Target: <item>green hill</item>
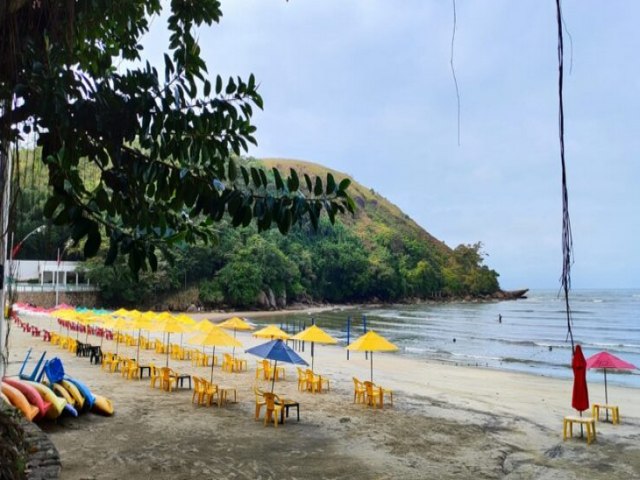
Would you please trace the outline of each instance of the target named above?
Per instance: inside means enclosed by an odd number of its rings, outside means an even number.
[[[122,259],[114,267],[105,267],[100,257],[87,261],[87,276],[102,287],[103,302],[107,305],[134,305],[138,308],[162,305],[179,309],[198,302],[207,307],[281,307],[294,302],[389,302],[451,297],[492,295],[499,290],[498,274],[484,265],[481,244],[462,245],[452,249],[428,233],[392,203],[347,175],[313,163],[289,160],[243,158],[237,162],[264,167],[269,176],[272,166],[286,173],[292,167],[300,174],[325,178],[330,171],[338,181],[346,177],[352,181],[349,192],[357,207],[356,215],[340,215],[333,226],[324,214],[316,231],[309,224],[295,225],[285,237],[275,229],[259,233],[253,224],[246,228],[232,228],[228,218],[216,224],[217,241],[214,245],[179,246],[172,251],[172,261],[160,260],[157,272],[143,272],[139,282],[134,281]],[[32,229],[43,222],[42,209],[47,193],[42,181],[42,172],[34,172],[38,166],[24,164],[22,168],[26,181],[17,211],[17,238],[22,238]],[[70,233],[51,227],[44,234],[31,240],[21,253],[20,258],[52,259]],[[71,249],[66,255],[79,255]],[[94,173],[86,169],[87,176]]]

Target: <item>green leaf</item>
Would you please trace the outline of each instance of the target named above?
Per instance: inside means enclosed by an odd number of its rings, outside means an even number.
[[[240,170],[241,168],[241,173],[243,177],[244,183],[248,186],[250,182],[249,173],[245,167],[241,165]]]
[[[323,191],[323,188],[322,181],[319,176],[315,178],[315,184],[314,193],[317,197],[318,196],[322,195]]]
[[[231,182],[235,181],[237,177],[237,169],[235,163],[233,159],[229,159],[228,172],[228,177]]]
[[[290,175],[287,181],[288,188],[290,192],[294,192],[298,190],[299,186],[299,179],[296,171],[292,168],[290,170]]]
[[[345,178],[339,183],[338,190],[343,191],[347,189],[350,185],[351,184],[351,180],[347,178]]]
[[[148,252],[148,260],[150,267],[153,272],[157,271],[158,265],[158,261],[157,257],[153,251]]]
[[[308,174],[306,174],[305,172],[304,177],[308,191],[311,193],[313,190],[313,186],[312,181]]]
[[[327,177],[326,194],[328,195],[332,194],[335,190],[336,186],[335,180],[332,174],[331,173],[327,173]]]
[[[99,249],[101,242],[101,236],[98,228],[94,223],[94,228],[91,229],[88,234],[87,239],[84,245],[84,254],[85,258],[89,258],[95,256]]]
[[[217,75],[216,80],[216,85],[215,87],[216,95],[218,95],[222,92],[223,86],[223,81],[220,75]]]
[[[281,177],[280,173],[277,168],[273,167],[272,170],[273,171],[276,188],[278,190],[284,190],[285,187]]]
[[[62,201],[62,197],[58,195],[52,195],[46,202],[43,208],[43,213],[46,218],[52,218],[55,211]]]
[[[250,170],[253,182],[257,189],[261,187],[261,179],[257,169],[251,166]]]

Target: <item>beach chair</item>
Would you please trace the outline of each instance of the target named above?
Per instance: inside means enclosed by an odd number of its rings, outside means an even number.
[[[306,390],[307,381],[307,376],[305,370],[299,367],[295,367],[297,368],[298,382],[298,390],[301,391]]]
[[[320,386],[320,380],[319,376],[315,375],[312,370],[308,369],[305,371],[306,377],[306,390],[312,392],[312,393],[319,392],[321,387]]]
[[[19,377],[20,379],[38,382],[40,381],[44,373],[43,362],[46,355],[46,351],[43,352],[40,358],[36,364],[31,374],[27,374],[23,373],[26,366],[31,355],[32,349],[30,348],[27,353],[24,360],[19,373]]]
[[[373,382],[365,381],[364,384],[366,396],[366,404],[375,408],[379,407],[382,408],[384,404],[383,403],[383,388],[376,386]]]
[[[256,421],[260,418],[259,417],[262,406],[266,406],[266,402],[264,398],[263,393],[258,387],[254,386],[253,388],[255,396],[255,419]]]
[[[171,368],[167,367],[160,367],[160,380],[161,388],[167,391],[172,392],[174,388],[177,388],[177,375]]]
[[[160,379],[161,378],[159,369],[152,363],[149,364],[150,372],[150,385],[153,389],[156,386],[156,382],[158,382],[160,388],[162,385],[162,383]]]
[[[282,411],[284,407],[278,396],[276,394],[269,392],[264,392],[263,395],[266,405],[266,410],[264,424],[266,426],[273,420],[274,425],[277,429],[278,421],[279,415],[284,423],[284,416],[282,415]]]
[[[194,388],[192,398],[192,404],[197,398],[197,404],[199,405],[203,402],[204,392],[204,388],[203,379],[197,376],[192,375],[192,379],[194,383]]]
[[[355,377],[351,377],[353,378],[354,386],[354,403],[365,403],[365,396],[366,390],[364,384],[359,380]]]

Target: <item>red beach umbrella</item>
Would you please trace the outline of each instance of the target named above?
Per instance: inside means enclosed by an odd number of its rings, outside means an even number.
[[[586,379],[586,370],[587,364],[580,345],[577,345],[572,360],[572,367],[574,374],[574,379],[572,401],[572,407],[581,412],[589,408],[589,404],[588,391]]]
[[[607,378],[607,369],[622,370],[633,370],[637,368],[636,366],[617,357],[605,351],[602,351],[588,358],[586,362],[587,369],[603,369],[605,385],[605,401],[608,405]]]

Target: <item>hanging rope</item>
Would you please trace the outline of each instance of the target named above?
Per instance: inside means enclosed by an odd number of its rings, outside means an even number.
[[[556,0],[558,36],[558,86],[559,108],[559,129],[560,151],[562,171],[562,238],[563,266],[561,278],[561,287],[564,293],[565,308],[567,317],[567,337],[571,340],[572,353],[574,350],[574,342],[572,328],[572,319],[569,301],[569,292],[571,285],[571,278],[570,274],[573,255],[573,244],[569,214],[567,180],[564,143],[564,120],[563,97],[563,27],[561,7],[561,0]]]
[[[460,140],[460,97],[459,90],[454,64],[454,51],[455,37],[457,22],[456,9],[456,5],[455,0],[452,0],[453,10],[453,25],[451,42],[450,59],[450,65],[455,88],[456,95],[457,101],[457,142],[459,147],[461,143]]]

